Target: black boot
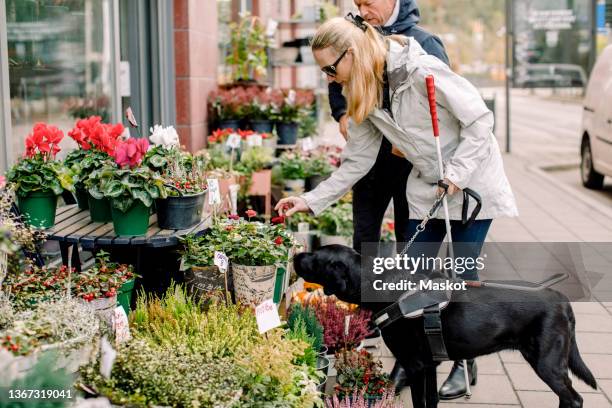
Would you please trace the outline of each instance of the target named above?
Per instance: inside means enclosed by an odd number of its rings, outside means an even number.
[[[464,360],[459,361],[455,361],[452,369],[448,377],[440,389],[439,394],[440,399],[445,400],[450,400],[462,397],[467,394],[467,390],[465,382],[464,369]],[[467,360],[468,370],[468,376],[471,386],[476,385],[477,381],[477,368],[475,360]]]
[[[393,383],[395,390],[396,395],[400,393],[402,389],[406,386],[406,382],[407,378],[406,373],[402,366],[396,361],[391,373],[390,374],[390,379]]]

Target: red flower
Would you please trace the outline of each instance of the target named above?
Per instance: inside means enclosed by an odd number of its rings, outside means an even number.
[[[236,214],[230,214],[229,216],[228,214],[228,219],[233,220],[238,220],[241,218]]]
[[[242,140],[246,140],[248,136],[255,134],[255,132],[251,130],[238,130],[238,134],[239,134]]]
[[[257,212],[251,209],[250,209],[246,211],[246,214],[248,218],[255,217],[257,214]]]
[[[283,224],[285,221],[285,217],[281,215],[282,216],[274,217],[271,220],[272,225],[273,224]]]
[[[283,240],[282,237],[279,236],[275,238],[274,243],[279,246],[283,244]]]
[[[387,223],[387,226],[390,231],[394,231],[395,229],[395,223],[391,221]]]
[[[124,142],[120,142],[116,148],[113,155],[117,164],[122,167],[127,165],[132,168],[140,164],[149,146],[148,140],[145,138],[136,139],[132,138]]]
[[[25,142],[26,149],[25,156],[28,157],[32,157],[39,153],[45,154],[49,153],[53,157],[61,150],[59,144],[64,136],[63,132],[55,126],[48,125],[44,123],[38,123],[34,125],[32,132],[28,136]]]

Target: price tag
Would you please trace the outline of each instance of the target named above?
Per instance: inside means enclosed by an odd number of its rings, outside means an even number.
[[[257,133],[252,135],[247,138],[247,142],[248,146],[253,147],[261,147],[263,144],[263,139],[261,135]]]
[[[302,147],[303,151],[309,151],[314,149],[315,147],[312,137],[307,137],[303,139],[302,140]]]
[[[220,204],[221,202],[221,197],[220,192],[219,183],[218,179],[207,179],[208,195],[208,200],[210,205]]]
[[[115,343],[117,346],[125,342],[130,341],[131,337],[128,320],[126,313],[122,306],[119,306],[114,309],[113,320],[113,328],[115,335]]]
[[[233,133],[228,136],[228,138],[226,142],[226,146],[230,147],[232,149],[237,149],[239,148],[241,143],[241,139],[240,135],[236,133]]]
[[[215,251],[214,256],[214,265],[216,265],[223,274],[227,271],[229,264],[229,260],[225,253],[217,251]]]
[[[262,334],[272,329],[281,325],[280,319],[277,308],[272,299],[270,299],[265,301],[256,307],[255,313],[259,331]]]

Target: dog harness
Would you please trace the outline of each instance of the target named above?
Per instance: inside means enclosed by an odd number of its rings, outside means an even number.
[[[441,311],[445,309],[448,305],[450,300],[450,292],[446,291],[424,290],[414,290],[403,293],[397,301],[384,309],[373,316],[373,321],[381,330],[401,319],[407,318],[411,319],[423,317],[424,331],[426,335],[434,361],[444,361],[449,360],[443,337],[441,319]]]

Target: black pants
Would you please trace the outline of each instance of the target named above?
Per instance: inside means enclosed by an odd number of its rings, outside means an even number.
[[[405,234],[407,230],[409,216],[406,195],[406,183],[413,165],[405,159],[391,154],[392,144],[384,137],[375,165],[368,174],[361,179],[353,188],[353,221],[354,227],[353,246],[356,251],[361,252],[361,243],[376,243],[380,241],[381,226],[384,215],[392,198],[394,202],[394,213],[396,238],[398,242],[406,242]]]

